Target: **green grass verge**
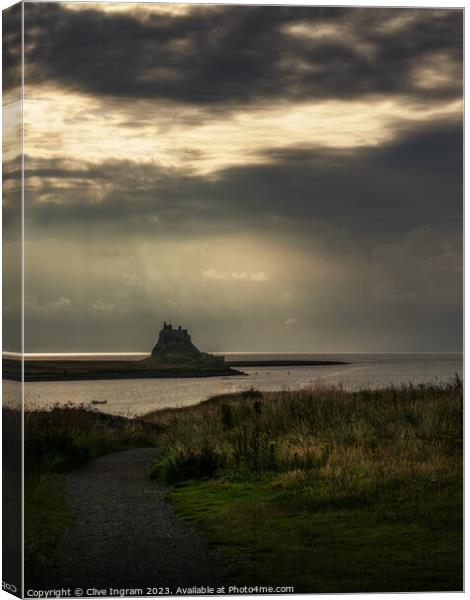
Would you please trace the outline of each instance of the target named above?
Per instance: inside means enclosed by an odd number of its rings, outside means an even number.
[[[36,586],[41,580],[54,556],[56,547],[64,530],[73,523],[73,517],[65,498],[65,485],[66,477],[65,473],[44,473],[34,478],[30,477],[25,480],[25,572],[28,580],[36,581]]]
[[[402,489],[391,493],[385,502],[355,507],[341,506],[328,507],[322,490],[307,499],[296,487],[285,489],[282,479],[266,478],[262,481],[242,483],[225,480],[181,483],[173,486],[169,495],[179,515],[194,522],[213,545],[217,547],[232,565],[231,576],[233,582],[242,585],[295,586],[295,592],[385,592],[462,590],[462,509],[459,486],[454,482],[436,487],[423,484],[419,492],[421,500],[415,503],[402,499]]]

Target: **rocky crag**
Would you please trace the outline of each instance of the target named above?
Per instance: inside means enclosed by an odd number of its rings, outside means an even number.
[[[209,377],[218,376],[242,375],[244,374],[225,363],[224,357],[219,357],[200,351],[192,342],[187,330],[165,323],[158,335],[158,340],[149,357],[142,360],[88,360],[66,359],[54,360],[28,359],[24,360],[24,381],[117,379],[151,378]],[[7,359],[3,358],[3,378],[21,381],[21,361],[16,359]]]
[[[153,349],[150,357],[144,361],[150,364],[157,364],[178,366],[183,365],[202,368],[207,367],[223,369],[229,368],[225,363],[224,357],[218,357],[201,351],[195,346],[187,329],[183,329],[181,326],[175,327],[171,324],[164,322],[163,327],[158,334],[157,342]]]

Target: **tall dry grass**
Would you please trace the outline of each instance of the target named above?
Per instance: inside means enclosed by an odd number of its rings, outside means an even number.
[[[404,485],[407,489],[415,492],[423,486],[443,485],[450,480],[460,481],[462,465],[463,405],[462,383],[458,377],[451,382],[347,392],[340,388],[315,388],[293,391],[260,393],[254,390],[237,394],[216,397],[198,406],[149,414],[146,419],[162,428],[159,440],[161,457],[155,466],[154,475],[168,482],[209,477],[260,478],[268,474],[281,486],[301,488],[305,501],[310,495],[313,502],[321,502],[323,487],[327,501],[361,502]]]

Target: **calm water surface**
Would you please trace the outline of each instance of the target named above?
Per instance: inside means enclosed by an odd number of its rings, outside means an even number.
[[[365,387],[379,387],[390,384],[424,383],[436,380],[446,381],[458,373],[462,378],[463,360],[461,353],[431,354],[240,354],[225,355],[231,360],[274,358],[341,360],[351,364],[340,366],[310,367],[283,367],[243,368],[247,376],[204,378],[116,380],[94,381],[40,382],[30,382],[25,384],[25,402],[28,407],[50,407],[56,404],[90,405],[92,401],[107,401],[98,407],[101,411],[119,415],[134,416],[165,407],[176,407],[196,404],[214,395],[254,388],[267,391],[304,388],[318,383],[341,384],[347,389],[353,390]],[[6,398],[16,389],[13,382],[4,381],[4,394]]]

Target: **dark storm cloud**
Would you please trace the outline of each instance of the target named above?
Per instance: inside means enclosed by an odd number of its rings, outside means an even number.
[[[21,85],[21,78],[22,56],[21,51],[22,29],[22,4],[19,3],[3,11],[2,18],[2,85],[4,97],[10,92],[17,91],[19,95],[19,89]]]
[[[236,230],[241,227],[260,227],[302,232],[308,237],[312,223],[334,223],[335,227],[363,236],[363,240],[404,231],[426,224],[446,229],[459,229],[462,217],[462,126],[459,121],[424,125],[390,144],[351,151],[311,148],[265,152],[265,163],[235,167],[218,172],[217,178],[189,175],[177,170],[170,171],[151,164],[136,164],[129,161],[110,161],[97,165],[78,164],[73,166],[54,160],[26,160],[26,199],[29,217],[43,224],[82,223],[141,229],[174,235],[181,231],[204,235],[213,230]]]
[[[426,223],[431,223],[448,228],[460,227],[462,216],[462,157],[463,143],[461,122],[444,122],[422,127],[392,143],[352,151],[311,149],[279,150],[270,153],[271,161],[263,165],[235,168],[226,171],[219,187],[221,195],[226,190],[234,204],[247,208],[250,201],[255,212],[260,211],[260,217],[270,213],[282,215],[303,225],[311,218],[334,223],[336,227],[364,234],[364,240],[378,235],[391,234]]]
[[[351,98],[366,94],[404,94],[428,98],[432,97],[451,98],[461,94],[462,10],[332,8],[221,6],[197,6],[184,16],[153,14],[144,18],[132,13],[107,13],[97,10],[70,10],[59,4],[26,4],[26,79],[30,82],[55,82],[74,90],[101,96],[140,98],[158,98],[187,103],[225,107],[253,100]],[[423,90],[417,85],[415,68],[423,61],[438,54],[444,69],[453,73],[449,82]],[[329,27],[338,28],[337,34],[315,37],[293,34],[289,27]]]

